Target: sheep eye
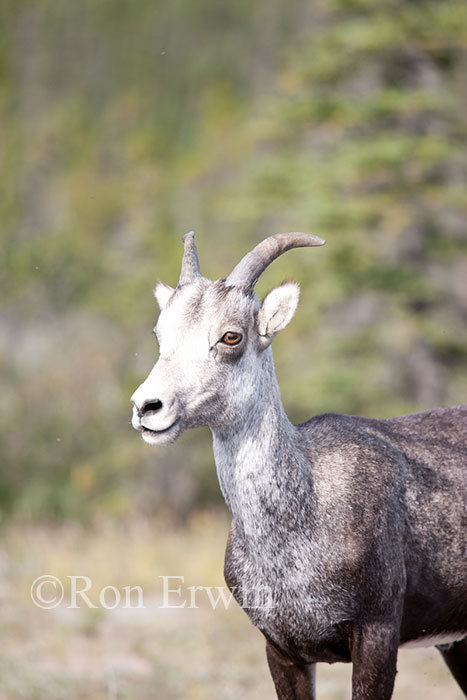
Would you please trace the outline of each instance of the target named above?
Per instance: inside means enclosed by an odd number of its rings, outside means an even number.
[[[240,333],[232,332],[226,332],[222,338],[222,342],[230,346],[237,345],[242,340],[242,336]]]

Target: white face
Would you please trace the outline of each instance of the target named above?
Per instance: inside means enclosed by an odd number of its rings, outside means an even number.
[[[132,396],[133,408],[132,424],[146,442],[156,445],[168,444],[176,440],[185,429],[202,426],[219,427],[233,425],[242,419],[258,398],[261,373],[261,357],[277,331],[284,326],[293,315],[298,301],[298,287],[293,283],[288,283],[272,291],[266,298],[261,309],[255,295],[246,293],[241,287],[227,287],[223,281],[211,282],[199,276],[195,281],[174,290],[163,285],[157,287],[155,293],[161,307],[161,311],[155,330],[160,350],[160,357],[150,374]]]
[[[150,444],[165,444],[173,442],[186,428],[217,424],[235,419],[248,396],[243,383],[252,384],[252,371],[259,349],[252,339],[254,335],[254,313],[257,306],[254,299],[235,289],[227,293],[224,285],[199,278],[175,292],[161,312],[155,330],[161,355],[149,376],[131,398],[134,404],[132,423],[134,428],[141,431],[143,439]]]

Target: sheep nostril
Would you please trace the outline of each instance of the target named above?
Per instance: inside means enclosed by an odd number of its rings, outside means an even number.
[[[142,415],[149,412],[155,412],[159,411],[162,407],[163,405],[161,401],[157,399],[156,400],[148,401],[144,403],[139,414]]]

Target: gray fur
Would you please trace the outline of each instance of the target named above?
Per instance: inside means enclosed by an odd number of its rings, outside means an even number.
[[[231,285],[232,278],[211,282],[197,275],[190,282],[160,294],[163,306],[156,329],[160,344],[161,357],[147,379],[134,394],[133,425],[151,445],[172,443],[186,428],[208,425],[213,433],[214,454],[221,489],[233,518],[225,559],[225,579],[240,604],[247,608],[241,590],[269,590],[269,606],[250,606],[246,612],[267,639],[268,661],[280,700],[312,700],[314,696],[313,666],[316,662],[353,661],[352,700],[390,699],[396,671],[397,647],[403,644],[436,642],[463,691],[467,688],[467,587],[466,560],[467,543],[467,406],[446,408],[385,420],[331,414],[315,417],[295,427],[285,415],[276,378],[270,344],[274,336],[293,316],[299,291],[291,284],[275,289],[262,304],[243,281]],[[226,331],[243,334],[240,344],[229,347],[222,339]]]

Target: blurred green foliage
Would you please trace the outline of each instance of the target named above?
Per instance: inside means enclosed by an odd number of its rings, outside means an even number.
[[[129,396],[156,360],[151,331],[156,312],[150,290],[159,276],[173,285],[177,281],[183,232],[195,229],[205,276],[223,277],[250,247],[267,235],[285,230],[304,230],[327,238],[325,249],[290,252],[269,269],[257,286],[260,294],[287,276],[302,282],[302,302],[293,324],[276,339],[275,357],[287,411],[297,423],[322,410],[387,415],[465,401],[467,383],[467,8],[463,0],[313,0],[258,0],[99,1],[5,0],[0,5],[0,135],[1,307],[0,509],[7,515],[87,518],[101,511],[116,515],[165,509],[180,516],[219,498],[207,430],[189,433],[169,450],[153,450],[142,444],[129,425]]]

